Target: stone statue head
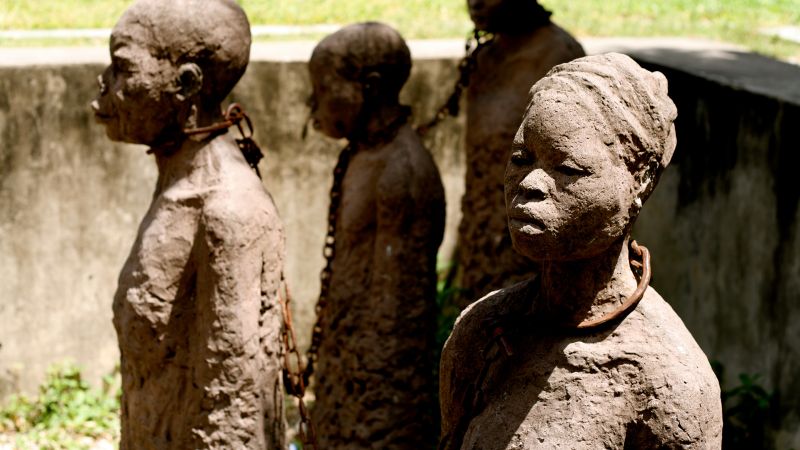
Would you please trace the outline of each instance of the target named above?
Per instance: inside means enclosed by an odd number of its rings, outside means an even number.
[[[245,14],[234,0],[137,0],[123,15],[113,29],[110,40],[111,64],[99,78],[100,94],[92,103],[98,121],[105,125],[108,136],[113,140],[151,145],[181,138],[183,128],[190,128],[199,110],[219,115],[220,105],[243,74],[248,63],[251,39],[249,23]]]
[[[513,32],[519,30],[528,30],[537,28],[548,23],[551,14],[538,4],[538,0],[466,0],[470,17],[476,29],[489,32]]]
[[[667,95],[667,80],[661,73],[647,71],[625,55],[611,53],[582,58],[557,66],[531,88],[529,105],[514,140],[505,176],[505,193],[510,232],[515,249],[531,259],[541,261],[585,259],[599,254],[621,239],[627,237],[643,203],[647,199],[672,156],[676,143],[674,121],[677,115],[676,107]]]
[[[391,105],[398,104],[399,93],[409,76],[411,67],[410,51],[399,33],[387,25],[375,22],[366,22],[347,26],[323,39],[314,49],[309,65],[313,91],[311,103],[314,126],[330,137],[339,138],[352,136],[376,105]]]

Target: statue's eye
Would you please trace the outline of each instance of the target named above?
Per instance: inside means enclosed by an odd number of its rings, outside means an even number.
[[[533,158],[530,152],[524,147],[521,146],[512,148],[510,159],[513,164],[518,165],[525,165],[533,163]]]
[[[134,72],[134,65],[128,61],[124,59],[115,59],[113,63],[113,69],[116,74],[129,74]]]
[[[315,111],[316,110],[318,106],[317,101],[315,95],[311,94],[306,101],[306,106],[313,111]]]
[[[576,164],[569,162],[565,162],[556,167],[557,171],[567,176],[583,176],[588,175],[592,173]]]

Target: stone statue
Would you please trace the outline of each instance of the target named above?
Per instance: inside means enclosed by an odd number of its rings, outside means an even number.
[[[572,36],[550,21],[550,13],[546,11],[534,0],[468,0],[469,12],[477,30],[489,32],[494,36],[490,43],[475,53],[475,65],[469,76],[469,85],[467,89],[466,174],[465,193],[462,199],[462,220],[459,227],[458,252],[459,287],[465,291],[455,301],[463,309],[469,302],[495,289],[508,286],[533,274],[534,264],[513,251],[506,223],[502,181],[511,143],[526,105],[526,95],[531,86],[554,66],[584,55],[582,47]]]
[[[310,353],[318,351],[313,417],[321,449],[423,449],[436,441],[433,362],[436,316],[436,256],[443,234],[445,208],[443,187],[435,163],[408,122],[410,109],[399,103],[398,94],[409,76],[411,65],[410,52],[401,36],[392,28],[381,23],[369,22],[350,25],[323,39],[314,50],[309,67],[313,87],[312,112],[314,127],[330,137],[347,139],[349,143],[340,156],[334,175],[327,249],[329,265],[324,273],[319,318]]]
[[[91,105],[111,140],[149,145],[159,170],[153,201],[139,228],[137,239],[121,272],[113,306],[121,356],[122,389],[120,449],[284,449],[284,436],[281,327],[282,323],[278,293],[282,278],[284,243],[282,226],[272,199],[245,160],[232,134],[212,125],[223,122],[221,103],[247,68],[251,40],[248,19],[234,0],[138,0],[125,12],[111,33],[110,48],[112,63],[99,78],[100,94]]]
[[[722,418],[719,385],[705,356],[674,311],[649,284],[649,253],[630,240],[630,231],[644,201],[648,198],[674,151],[676,108],[667,95],[667,81],[661,73],[645,71],[624,54],[590,56],[557,66],[532,88],[529,106],[515,137],[505,175],[505,193],[509,226],[515,250],[537,262],[539,276],[486,295],[463,312],[445,346],[442,356],[440,386],[444,449],[648,449],[679,448],[720,449]]]

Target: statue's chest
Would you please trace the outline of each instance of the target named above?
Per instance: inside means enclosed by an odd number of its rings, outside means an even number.
[[[538,342],[525,342],[512,357],[505,356],[492,366],[484,386],[485,393],[481,410],[472,420],[462,448],[502,449],[561,448],[623,448],[626,423],[633,417],[632,392],[633,382],[640,372],[638,362],[633,358],[620,357],[621,353],[610,343],[569,342],[545,339]],[[486,433],[494,437],[487,441]]]
[[[190,258],[198,235],[199,208],[189,203],[182,203],[160,197],[155,200],[140,226],[137,238],[120,277],[120,289],[143,288],[164,299],[174,299],[181,285],[181,280],[195,271]]]

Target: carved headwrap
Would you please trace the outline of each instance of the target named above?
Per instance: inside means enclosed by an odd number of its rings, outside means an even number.
[[[623,152],[621,156],[638,181],[644,184],[643,198],[648,196],[663,170],[671,160],[676,144],[674,121],[677,116],[677,109],[668,95],[667,79],[659,72],[652,72],[644,69],[628,56],[616,53],[588,56],[555,67],[531,89],[531,103],[551,101],[575,103],[589,112],[589,119],[595,121],[598,131],[609,130],[611,134],[605,137],[609,145],[621,144]]]

